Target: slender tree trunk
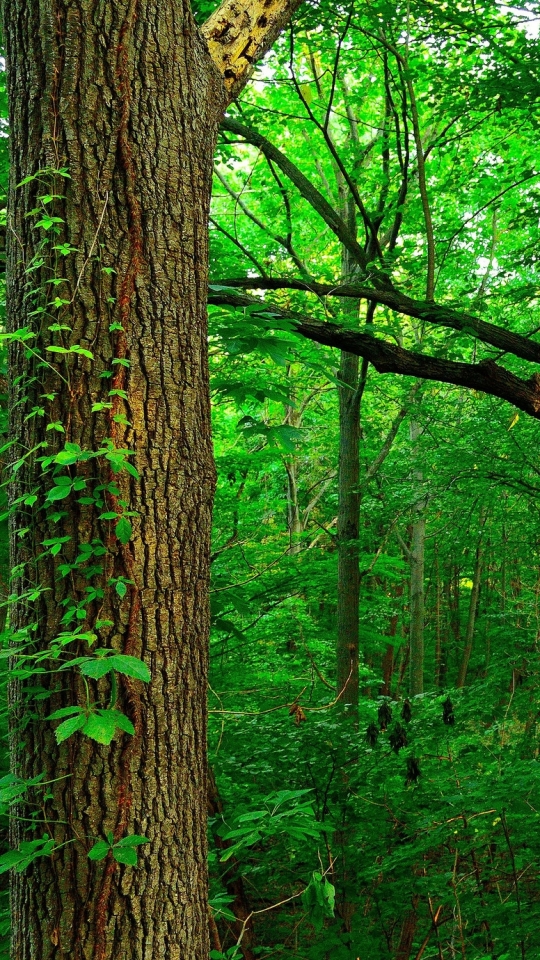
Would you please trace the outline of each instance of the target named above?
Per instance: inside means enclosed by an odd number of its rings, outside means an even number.
[[[338,559],[337,634],[337,693],[343,691],[340,702],[347,707],[353,717],[357,717],[359,688],[358,672],[359,658],[359,621],[358,616],[360,583],[358,549],[360,497],[359,490],[359,416],[358,393],[358,358],[342,351],[341,356],[339,377],[343,385],[339,387],[340,438],[339,445]]]
[[[469,608],[467,627],[466,632],[465,645],[456,683],[457,688],[462,688],[465,684],[468,666],[473,647],[474,634],[480,589],[483,563],[483,540],[484,528],[486,520],[486,512],[484,508],[481,514],[480,521],[480,533],[477,548]]]
[[[443,672],[442,632],[441,629],[441,581],[438,544],[435,544],[435,577],[436,583],[435,587],[436,591],[435,598],[435,633],[436,637],[435,654],[435,671],[434,680],[435,688],[439,689],[441,682],[441,676]]]
[[[396,960],[410,960],[411,953],[418,922],[418,909],[419,896],[414,896],[412,901],[411,908],[404,919],[402,927],[400,941],[397,949]]]
[[[383,656],[382,661],[382,669],[383,683],[379,693],[384,696],[391,696],[392,682],[395,666],[395,647],[393,643],[389,643]],[[385,634],[389,637],[395,638],[399,620],[399,612],[393,613],[388,627]],[[399,598],[403,597],[404,587],[402,583],[394,589],[393,594],[396,604]]]
[[[342,384],[338,387],[339,415],[338,517],[337,526],[338,560],[336,657],[337,665],[337,693],[341,694],[340,703],[356,723],[358,718],[359,678],[359,605],[360,583],[358,538],[360,518],[360,472],[359,453],[360,431],[360,407],[363,385],[359,384],[360,358],[343,350],[340,354],[339,378]],[[338,173],[337,177],[343,215],[353,236],[356,236],[356,217],[354,203],[347,186]],[[356,266],[348,250],[342,247],[341,266],[343,277],[353,276]],[[359,301],[343,299],[340,305],[345,314],[358,317]]]
[[[423,693],[424,652],[424,569],[426,521],[424,512],[426,506],[425,499],[422,494],[414,507],[415,517],[413,522],[410,552],[411,579],[410,588],[410,695],[414,696]],[[417,456],[416,443],[420,434],[421,429],[417,421],[412,421],[410,428],[410,435],[413,445],[413,459]],[[420,495],[423,479],[421,471],[414,469],[414,481],[418,486]]]
[[[289,554],[298,554],[301,550],[301,536],[303,532],[303,527],[298,498],[298,457],[293,454],[284,462],[287,475],[287,522],[289,534]],[[294,406],[286,406],[285,424],[297,428],[301,425],[302,413]]]
[[[10,331],[31,330],[31,351],[16,344],[11,359],[14,459],[36,447],[46,457],[65,456],[54,475],[74,490],[55,510],[42,508],[55,479],[29,454],[13,483],[12,560],[20,572],[11,625],[41,655],[65,629],[87,634],[63,647],[53,667],[102,647],[143,660],[152,672],[149,686],[120,675],[116,691],[108,676],[98,682],[82,677],[78,668],[39,675],[43,691],[35,702],[16,683],[11,689],[13,772],[24,778],[43,774],[48,787],[29,793],[30,810],[38,813],[35,835],[24,822],[11,821],[14,844],[49,833],[56,849],[12,878],[13,960],[206,960],[208,953],[206,861],[206,685],[209,542],[214,476],[210,429],[206,336],[207,228],[214,144],[229,90],[239,90],[248,65],[265,49],[264,28],[274,37],[298,0],[275,0],[270,19],[252,2],[249,15],[233,4],[225,16],[244,53],[252,14],[257,22],[251,57],[222,56],[223,24],[210,23],[214,62],[193,20],[189,0],[119,0],[109,5],[89,0],[5,0],[4,21],[8,61],[12,163],[8,243],[8,315]],[[112,704],[133,723],[134,736],[119,731],[108,746],[79,732],[58,745],[49,712],[78,705],[94,719]],[[115,843],[135,832],[151,842],[140,849],[139,866],[120,865],[110,852],[99,862],[87,858],[93,844],[110,836]],[[115,535],[115,520],[129,508],[133,534]],[[43,590],[37,600],[23,598],[40,583]],[[30,494],[38,498],[35,509],[18,501]],[[57,218],[44,227],[43,211]],[[133,468],[115,473],[120,460]],[[59,554],[48,549],[56,538]],[[70,179],[55,172],[66,167]]]

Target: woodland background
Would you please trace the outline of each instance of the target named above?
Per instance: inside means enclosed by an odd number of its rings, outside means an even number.
[[[307,6],[259,67],[241,100],[228,110],[216,161],[211,243],[210,359],[213,377],[214,443],[219,479],[214,524],[210,795],[213,957],[279,957],[279,960],[503,960],[540,957],[539,732],[540,465],[537,422],[504,402],[471,390],[375,372],[368,363],[304,340],[276,319],[278,309],[325,320],[336,318],[351,330],[370,327],[396,345],[463,362],[502,355],[463,333],[430,326],[364,300],[309,293],[313,285],[355,281],[347,252],[317,212],[317,205],[255,144],[261,134],[297,168],[348,224],[351,232],[369,245],[372,225],[401,292],[428,300],[431,252],[435,300],[531,337],[540,329],[537,262],[540,217],[537,8],[532,4],[363,3],[360,21],[354,4]],[[348,581],[341,576],[338,595],[338,559],[359,571],[359,601],[351,614],[359,626],[359,685],[352,683],[347,641],[351,612],[337,612],[346,600]],[[268,281],[250,292],[254,304],[238,309],[217,302],[255,278]],[[360,510],[353,537],[337,536],[343,509]],[[530,364],[512,357],[505,365],[520,376],[530,376]],[[7,538],[2,527],[2,579],[7,591]],[[1,184],[7,183],[6,151],[1,149]],[[275,281],[301,281],[306,290],[288,289]],[[346,410],[352,406],[358,414],[357,436]],[[201,23],[213,5],[197,4]],[[338,617],[350,618],[337,638]]]

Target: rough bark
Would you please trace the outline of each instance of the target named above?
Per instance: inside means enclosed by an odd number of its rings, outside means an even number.
[[[12,350],[12,436],[16,439],[15,456],[41,442],[52,455],[68,441],[95,452],[107,437],[116,448],[130,449],[138,477],[123,472],[115,478],[120,492],[103,495],[105,512],[124,501],[134,513],[132,540],[124,546],[111,534],[111,523],[73,493],[53,520],[19,505],[12,519],[12,563],[23,565],[16,587],[21,598],[11,614],[14,630],[29,630],[36,650],[46,650],[60,630],[64,600],[83,601],[89,584],[104,590],[104,596],[86,604],[86,619],[76,625],[86,631],[105,619],[97,645],[143,659],[152,672],[149,686],[120,678],[117,705],[134,723],[135,737],[120,733],[108,748],[77,733],[59,746],[45,715],[62,707],[86,703],[84,684],[75,670],[39,677],[48,698],[29,703],[16,683],[12,689],[12,770],[23,778],[43,773],[50,788],[30,795],[31,809],[40,810],[37,830],[54,836],[56,851],[12,879],[13,960],[206,960],[208,949],[206,862],[206,688],[209,540],[214,481],[206,351],[207,235],[213,148],[228,94],[185,0],[121,0],[111,5],[87,0],[5,0],[4,11],[10,105],[12,171],[8,236],[8,317],[11,331],[31,326],[33,356],[17,346]],[[137,867],[121,866],[109,855],[97,864],[86,857],[91,845],[110,831],[116,841],[133,832],[148,837]],[[44,262],[27,274],[40,233],[30,213],[44,192],[59,194],[48,211],[59,218],[59,232],[45,249]],[[67,301],[57,316],[67,329],[52,332],[46,319],[33,319],[29,285],[51,295],[50,277],[66,279],[53,290]],[[110,464],[103,456],[70,466],[68,474],[86,482],[86,493],[112,481]],[[12,501],[32,489],[42,498],[52,483],[29,456],[13,484]],[[88,575],[76,561],[80,546],[97,538],[107,547],[102,569]],[[92,699],[104,707],[111,696],[109,680],[90,681]],[[70,180],[48,173],[18,189],[14,185],[40,170],[68,167]],[[47,537],[70,537],[56,560],[43,546]],[[123,600],[106,585],[117,576],[132,581]],[[93,360],[75,352],[64,358],[49,347],[76,345],[93,354]],[[23,593],[38,582],[46,589],[35,603],[22,602]],[[12,840],[30,839],[24,823],[13,820]],[[58,577],[59,560],[76,567],[68,578]],[[72,245],[68,256],[51,251],[54,241]],[[36,404],[44,408],[43,418],[26,418]],[[83,655],[89,651],[83,640],[69,652]],[[49,422],[61,423],[65,433],[45,430]],[[34,534],[21,538],[17,533],[30,524]],[[110,401],[111,407],[93,411],[93,404]],[[251,21],[244,24],[247,43]]]
[[[225,0],[209,18],[203,27],[202,31],[213,59],[224,79],[225,86],[231,101],[242,89],[250,75],[254,63],[259,60],[274,42],[303,0],[244,0],[243,4],[235,0]]]

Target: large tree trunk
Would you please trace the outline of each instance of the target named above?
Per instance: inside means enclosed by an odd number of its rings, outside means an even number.
[[[12,686],[13,772],[24,778],[43,773],[49,789],[30,793],[30,810],[38,811],[36,834],[28,834],[28,823],[13,821],[14,844],[49,833],[56,850],[13,878],[12,893],[14,960],[206,960],[208,949],[206,862],[206,684],[209,539],[214,481],[206,355],[207,229],[213,149],[229,88],[237,91],[253,57],[236,64],[229,58],[224,83],[195,24],[187,0],[117,0],[113,5],[81,0],[6,0],[4,15],[10,91],[12,172],[8,237],[8,312],[11,331],[30,326],[32,354],[16,344],[12,356],[14,457],[41,443],[39,454],[54,457],[69,442],[88,452],[57,466],[56,474],[80,489],[42,509],[54,475],[29,455],[17,474],[12,495],[12,561],[21,567],[11,625],[31,639],[34,652],[46,651],[62,630],[98,634],[93,647],[83,638],[64,647],[59,664],[103,648],[143,659],[152,672],[149,686],[120,675],[117,694],[111,679],[85,680],[76,668],[40,675],[43,700]],[[58,746],[48,713],[79,704],[93,717],[113,704],[131,720],[136,734],[118,733],[108,747],[78,732]],[[86,857],[94,843],[110,834],[115,842],[135,832],[151,840],[141,849],[138,867],[119,865],[110,853],[98,863]],[[32,211],[45,193],[59,195],[45,207],[57,220],[58,233],[37,226]],[[299,0],[273,0],[272,36]],[[115,517],[130,509],[133,535],[115,536]],[[66,537],[56,558],[43,541]],[[258,18],[253,58],[265,49]],[[23,596],[38,583],[46,590],[32,603]],[[137,468],[113,472],[115,455]],[[248,34],[251,20],[236,6],[233,11]],[[14,502],[30,493],[37,496],[35,507]],[[61,620],[70,606],[78,608],[71,623]],[[17,190],[16,183],[40,171],[46,171]],[[93,545],[94,554],[81,559],[81,545]],[[50,305],[55,296],[65,301],[57,310]],[[51,172],[65,166],[70,179]],[[213,57],[220,68],[218,36]],[[35,406],[44,412],[27,419]]]

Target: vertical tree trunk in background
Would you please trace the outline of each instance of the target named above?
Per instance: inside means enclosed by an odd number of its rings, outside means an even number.
[[[417,909],[419,900],[419,896],[414,896],[412,902],[410,911],[407,914],[403,922],[400,939],[396,955],[396,960],[410,960],[412,948],[418,922],[418,914]]]
[[[339,378],[342,384],[338,387],[339,411],[338,520],[337,525],[338,560],[337,607],[337,693],[341,695],[340,702],[347,710],[355,723],[358,717],[359,679],[359,603],[360,583],[358,539],[359,535],[360,505],[359,475],[360,407],[362,386],[359,382],[359,357],[342,351],[340,355]],[[356,235],[354,204],[347,191],[343,204],[350,230]],[[347,251],[342,248],[342,273],[347,278],[354,270],[354,265]],[[358,315],[359,305],[357,300],[342,301],[342,310],[349,315]]]
[[[415,518],[413,522],[410,555],[411,578],[410,585],[410,695],[414,696],[423,693],[424,649],[424,567],[426,522],[424,513],[426,504],[421,490],[423,479],[421,470],[415,469],[413,473],[413,479],[418,488],[419,498],[414,508]],[[410,427],[410,438],[413,445],[413,460],[418,456],[416,445],[421,429],[417,421],[412,421]]]
[[[29,631],[37,649],[47,649],[61,629],[62,602],[70,598],[87,610],[77,629],[98,632],[98,645],[145,660],[152,672],[150,685],[119,679],[118,706],[133,721],[135,736],[120,734],[106,747],[79,734],[57,746],[50,711],[88,702],[77,670],[40,677],[49,699],[14,706],[13,716],[31,711],[23,728],[13,730],[13,771],[24,778],[43,773],[50,784],[46,801],[38,791],[29,800],[41,809],[58,848],[52,858],[42,858],[12,880],[13,960],[206,960],[208,953],[206,861],[206,685],[209,542],[214,475],[210,428],[206,338],[207,228],[214,143],[229,91],[241,89],[251,62],[265,50],[300,0],[272,0],[271,18],[254,2],[227,8],[228,29],[249,59],[219,46],[225,30],[211,18],[209,38],[216,34],[212,57],[194,22],[188,0],[118,0],[110,5],[89,0],[5,0],[4,13],[10,104],[12,178],[8,236],[8,317],[11,331],[30,326],[35,335],[31,346],[47,363],[33,363],[20,347],[12,350],[12,380],[27,375],[13,390],[12,435],[18,440],[15,456],[41,442],[52,456],[68,442],[96,452],[108,438],[115,449],[131,449],[138,477],[125,472],[115,476],[120,494],[102,491],[113,479],[105,456],[74,462],[66,471],[92,497],[100,487],[106,513],[125,503],[135,513],[131,541],[123,546],[111,533],[111,523],[76,493],[63,501],[55,519],[19,506],[12,521],[12,563],[23,565],[18,595],[40,583],[47,589],[31,607],[19,602],[12,612],[12,627]],[[111,832],[115,841],[135,832],[149,838],[136,867],[118,865],[110,855],[97,864],[86,857],[91,845]],[[45,234],[28,214],[48,192],[60,195],[47,209],[61,224],[31,273],[24,273]],[[36,490],[40,506],[53,481],[27,458],[11,497]],[[49,329],[51,309],[37,321],[28,286],[67,301],[57,315],[65,329]],[[80,546],[106,544],[105,559],[90,573],[77,563]],[[104,707],[112,696],[108,679],[90,683],[92,698]],[[29,175],[66,166],[70,180],[48,172],[17,190],[14,185]],[[42,542],[51,537],[68,537],[55,561]],[[108,584],[120,576],[129,583],[123,600]],[[32,838],[15,819],[13,842]],[[70,577],[58,577],[59,560],[73,567]],[[89,646],[81,640],[68,654],[87,655]],[[101,599],[88,600],[88,585],[104,590]],[[31,526],[35,542],[18,537],[19,529]],[[36,404],[45,408],[43,418],[25,417]],[[72,246],[68,253],[52,250],[59,241]],[[56,421],[65,433],[45,430]],[[51,277],[66,280],[52,289]],[[69,352],[72,345],[93,355]]]
[[[379,693],[384,696],[391,696],[392,688],[392,682],[395,666],[395,644],[389,643],[383,656],[382,661],[382,669],[383,683]],[[399,614],[396,610],[392,615],[387,629],[385,635],[392,638],[396,636],[399,619]],[[403,597],[404,585],[400,584],[392,590],[392,595],[395,599],[396,605],[398,600]]]
[[[436,689],[439,689],[441,682],[441,676],[443,672],[443,657],[442,642],[441,619],[441,602],[442,588],[440,570],[438,542],[435,545],[435,634],[436,638],[435,649],[435,665],[434,684]]]
[[[468,617],[464,650],[457,678],[456,686],[461,689],[465,684],[468,666],[473,647],[474,634],[480,589],[483,564],[483,542],[484,530],[486,519],[486,512],[483,507],[480,517],[480,530],[476,554]]]
[[[337,693],[344,691],[340,701],[355,719],[358,710],[359,622],[359,588],[360,584],[358,550],[360,496],[359,491],[359,450],[358,357],[342,351],[340,361],[339,378],[343,385],[339,387],[339,420],[340,424],[339,457],[338,546],[337,644]]]
[[[303,526],[298,499],[298,458],[294,453],[285,460],[285,467],[287,475],[287,523],[289,534],[289,554],[298,554],[301,550],[301,536],[303,532]],[[295,428],[301,426],[302,414],[298,407],[290,405],[286,407],[285,423]]]

